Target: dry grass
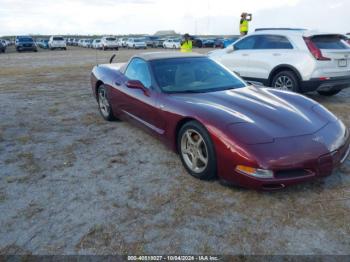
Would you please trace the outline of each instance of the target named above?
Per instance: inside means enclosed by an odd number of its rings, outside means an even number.
[[[40,163],[39,165],[37,158],[36,160],[32,152],[22,152],[18,154],[17,153],[17,157],[20,163],[19,162],[19,167],[24,171],[27,173],[31,174],[35,174],[39,172],[40,170]]]
[[[32,138],[31,136],[27,135],[23,136],[21,136],[17,138],[17,141],[22,144],[26,144],[30,142]]]
[[[326,179],[290,188],[282,192],[265,193],[231,187],[223,187],[216,181],[207,182],[194,179],[187,174],[177,156],[171,153],[156,140],[126,123],[108,123],[100,116],[89,85],[89,75],[95,54],[85,49],[75,51],[28,54],[12,54],[14,59],[0,69],[0,101],[5,113],[0,126],[0,162],[4,164],[0,171],[4,173],[0,186],[0,201],[2,216],[0,220],[0,241],[3,245],[0,252],[8,254],[25,253],[27,248],[41,254],[94,254],[193,253],[250,253],[270,254],[281,253],[344,254],[349,252],[350,218],[349,200],[350,196],[349,182],[350,164],[349,160],[340,168],[340,172]],[[313,97],[325,105],[349,125],[349,91],[330,98]],[[129,49],[118,53],[118,61],[125,61],[135,52]],[[23,236],[34,241],[20,247],[6,239],[23,240]],[[111,53],[101,52],[106,62]],[[6,110],[10,104],[16,111]]]

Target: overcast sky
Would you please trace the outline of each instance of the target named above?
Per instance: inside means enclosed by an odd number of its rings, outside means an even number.
[[[315,29],[325,31],[345,33],[350,31],[350,0],[0,0],[0,35],[39,34],[120,34],[143,33],[152,34],[159,30],[174,30],[181,33],[200,34],[238,34],[238,23],[240,14],[244,11],[253,13],[253,20],[251,24],[251,29],[258,27],[297,27]]]

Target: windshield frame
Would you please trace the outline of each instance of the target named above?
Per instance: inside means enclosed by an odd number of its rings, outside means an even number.
[[[154,84],[156,85],[158,90],[162,93],[167,94],[179,94],[200,93],[207,93],[223,91],[233,89],[243,88],[249,86],[244,80],[221,64],[205,56],[201,57],[180,57],[172,58],[160,59],[150,60],[149,63],[149,68],[150,68]],[[196,90],[190,90],[172,91],[168,91],[163,89],[159,84],[158,78],[155,71],[155,63],[161,61],[182,60],[184,59],[189,59],[193,60],[196,59],[200,60],[207,59],[212,62],[218,65],[218,66],[238,80],[241,85],[237,86],[220,86],[216,87],[214,86],[210,88],[206,89]]]

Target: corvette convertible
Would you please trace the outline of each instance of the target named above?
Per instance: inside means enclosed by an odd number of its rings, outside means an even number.
[[[291,92],[267,88],[256,87],[247,83],[219,63],[199,54],[184,54],[176,52],[153,52],[133,56],[127,64],[113,63],[95,66],[91,75],[92,90],[97,101],[100,113],[104,119],[110,121],[117,118],[131,121],[158,138],[179,154],[182,162],[189,174],[200,179],[211,179],[218,176],[221,180],[248,188],[266,190],[278,190],[290,185],[330,175],[334,169],[346,160],[350,149],[349,131],[339,119],[318,103],[304,96]]]

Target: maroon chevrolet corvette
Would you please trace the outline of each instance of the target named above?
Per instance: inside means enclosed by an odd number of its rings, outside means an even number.
[[[349,131],[340,120],[318,103],[299,94],[268,88],[259,88],[249,85],[233,73],[221,65],[204,56],[196,54],[185,54],[174,52],[156,52],[142,54],[132,57],[128,63],[99,65],[94,68],[91,75],[92,90],[97,100],[101,114],[108,121],[115,119],[129,119],[157,137],[180,155],[183,165],[192,176],[202,179],[210,179],[218,176],[226,182],[254,189],[275,190],[294,184],[330,175],[335,168],[346,160],[350,149]]]

